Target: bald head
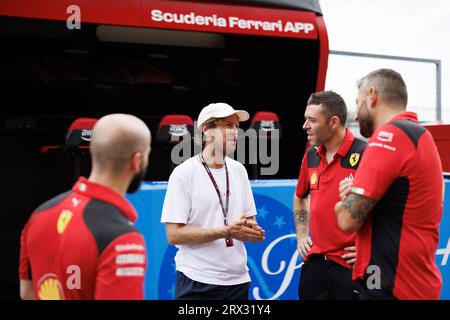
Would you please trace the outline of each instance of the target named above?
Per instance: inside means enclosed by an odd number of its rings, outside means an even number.
[[[135,116],[124,114],[110,114],[99,119],[93,129],[92,139],[90,144],[93,164],[93,167],[102,170],[120,171],[124,170],[129,163],[134,154],[138,153],[142,154],[143,158],[147,158],[150,151],[151,138],[151,134],[149,129],[144,122]]]

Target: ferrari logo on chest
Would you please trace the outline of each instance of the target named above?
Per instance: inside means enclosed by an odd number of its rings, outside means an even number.
[[[60,214],[60,215],[57,222],[57,232],[60,234],[62,234],[65,230],[71,219],[73,215],[71,211],[67,210],[63,210]]]
[[[351,154],[349,162],[352,167],[353,167],[358,163],[360,158],[360,154],[358,153],[354,153],[352,154]]]
[[[315,186],[317,184],[318,178],[317,172],[313,172],[310,178],[310,184],[311,186]]]

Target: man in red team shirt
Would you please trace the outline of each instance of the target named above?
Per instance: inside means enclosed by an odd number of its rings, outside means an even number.
[[[346,177],[351,177],[355,173],[365,147],[367,143],[355,138],[345,126],[347,115],[346,105],[342,97],[330,90],[312,94],[308,101],[305,113],[305,122],[303,127],[307,132],[309,141],[312,146],[304,155],[296,190],[293,201],[294,219],[296,226],[298,250],[304,261],[301,272],[299,287],[299,299],[304,300],[333,299],[348,300],[355,298],[354,290],[356,287],[352,280],[352,265],[355,260],[355,234],[347,234],[339,228],[335,219],[334,206],[339,200],[339,182]]]
[[[360,299],[438,299],[442,285],[441,275],[435,261],[435,254],[438,244],[438,231],[442,213],[442,199],[443,184],[442,169],[436,146],[430,133],[418,123],[417,115],[412,112],[406,112],[407,98],[406,86],[400,74],[390,69],[379,69],[368,74],[358,82],[357,113],[361,134],[366,137],[370,137],[364,156],[352,183],[349,178],[340,184],[340,194],[342,202],[337,203],[335,209],[339,226],[344,230],[350,232],[357,231],[356,242],[357,256],[352,277],[359,280],[363,287],[360,294]]]
[[[134,225],[137,216],[133,207],[124,197],[126,192],[133,192],[137,190],[146,172],[150,150],[151,134],[144,122],[134,116],[122,114],[113,114],[101,118],[94,127],[91,143],[92,171],[89,179],[81,177],[70,191],[64,193],[44,203],[32,215],[22,231],[19,273],[20,277],[20,294],[23,299],[143,299],[144,276],[146,269],[146,256],[144,239]]]

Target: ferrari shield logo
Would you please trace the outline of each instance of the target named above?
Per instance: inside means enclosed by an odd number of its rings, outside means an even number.
[[[352,154],[351,154],[349,162],[352,167],[354,167],[358,162],[360,158],[360,154],[358,153],[354,153]]]
[[[318,178],[317,173],[315,172],[313,172],[310,179],[310,184],[311,186],[315,186],[317,182]]]
[[[71,211],[65,210],[63,210],[60,214],[60,215],[57,222],[57,230],[59,234],[62,234],[65,230],[71,219],[73,215]]]

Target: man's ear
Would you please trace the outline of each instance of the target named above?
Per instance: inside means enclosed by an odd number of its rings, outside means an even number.
[[[136,172],[140,171],[141,167],[141,164],[144,160],[143,155],[141,152],[138,152],[134,153],[131,160],[131,164],[132,170]]]
[[[205,135],[209,135],[208,130],[209,129],[205,126],[202,126],[202,133]]]
[[[377,104],[378,100],[378,94],[375,88],[374,87],[370,87],[368,95],[369,100],[368,105],[371,109],[372,108]]]
[[[336,116],[332,116],[330,120],[331,125],[333,128],[341,126],[340,125],[340,121],[338,117]]]

